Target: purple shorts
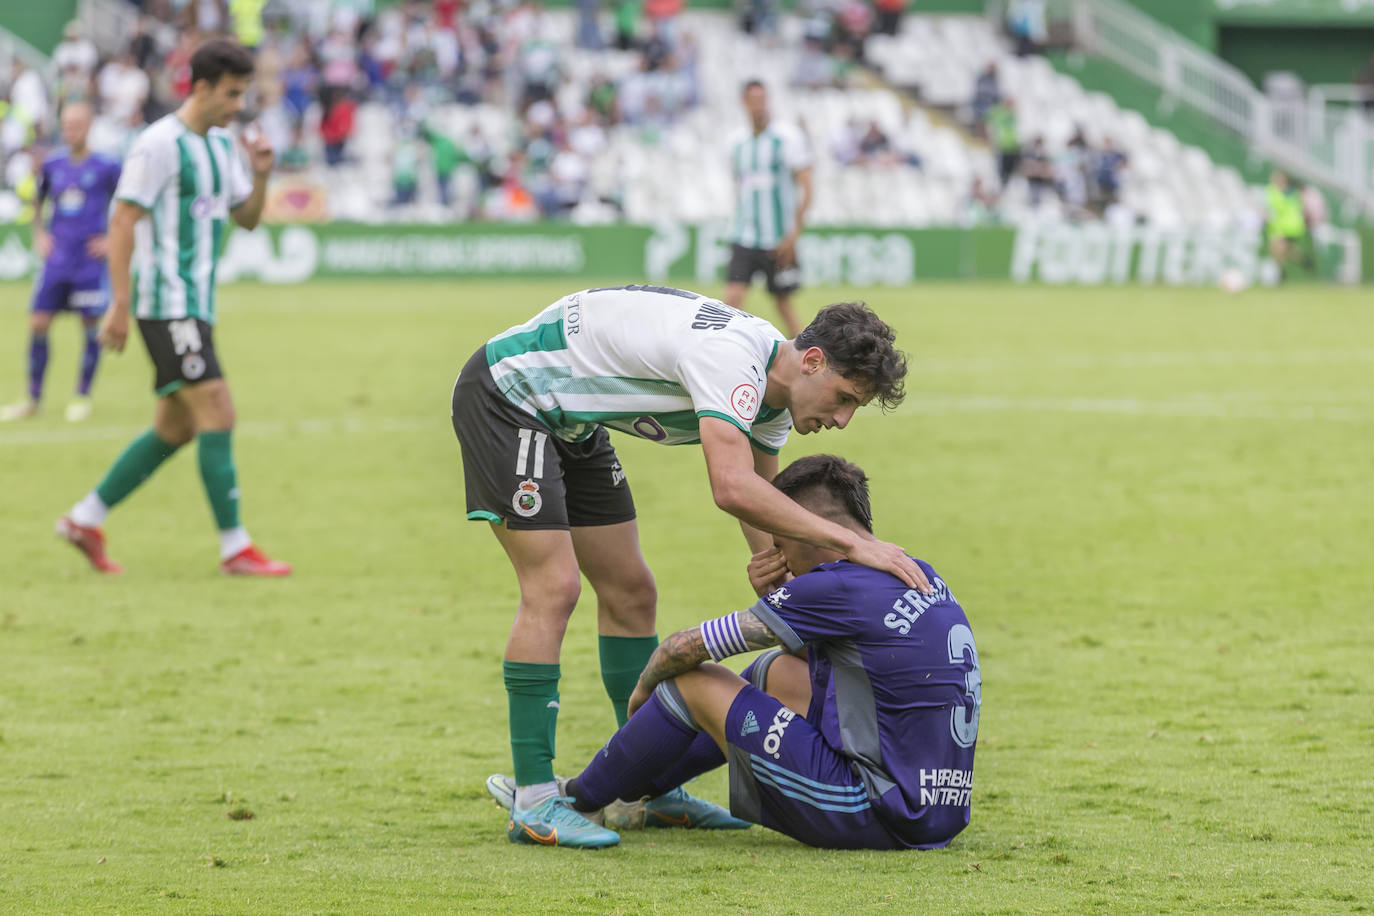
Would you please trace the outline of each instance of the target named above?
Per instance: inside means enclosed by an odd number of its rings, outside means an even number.
[[[733,815],[771,828],[813,847],[885,850],[906,848],[883,827],[872,807],[864,786],[852,769],[849,760],[829,746],[818,731],[806,719],[789,711],[781,702],[751,684],[741,690],[730,707],[725,726],[729,749],[730,810]]]
[[[44,265],[36,285],[32,302],[32,311],[54,313],[65,310],[77,312],[84,318],[97,318],[104,313],[109,303],[110,293],[104,263],[89,263],[63,264],[50,262]]]

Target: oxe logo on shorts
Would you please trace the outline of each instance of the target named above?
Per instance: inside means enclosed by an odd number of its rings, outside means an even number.
[[[792,711],[784,707],[779,709],[774,718],[763,741],[763,749],[775,759],[780,759],[780,750],[783,733],[795,716]]]
[[[512,507],[517,514],[523,517],[529,517],[538,513],[542,506],[542,497],[539,491],[539,486],[533,479],[528,479],[521,482],[512,498]]]
[[[182,363],[182,373],[184,377],[189,380],[195,380],[200,378],[206,370],[206,364],[204,358],[198,354],[192,353],[184,357]]]

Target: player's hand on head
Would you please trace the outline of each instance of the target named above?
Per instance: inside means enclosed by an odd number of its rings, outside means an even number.
[[[860,540],[846,556],[850,561],[892,573],[909,586],[925,594],[932,594],[933,590],[926,576],[918,564],[908,556],[900,546],[879,540]]]
[[[746,569],[749,581],[756,594],[761,597],[766,595],[782,585],[792,577],[786,565],[785,557],[780,547],[774,546],[753,555]]]
[[[129,320],[126,312],[112,308],[107,311],[98,333],[98,340],[102,348],[117,353],[122,353],[126,343],[129,329]]]

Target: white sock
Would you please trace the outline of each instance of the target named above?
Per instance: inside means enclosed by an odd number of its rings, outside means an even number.
[[[251,538],[243,526],[219,531],[222,560],[227,560],[251,545]]]
[[[93,489],[77,503],[70,512],[70,517],[78,526],[98,528],[103,526],[109,512],[109,508]]]
[[[552,781],[528,786],[517,786],[515,798],[514,807],[520,810],[525,811],[532,809],[545,800],[558,794],[558,790],[556,782]]]

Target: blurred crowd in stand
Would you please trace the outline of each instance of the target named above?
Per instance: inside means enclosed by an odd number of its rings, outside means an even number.
[[[569,217],[579,208],[595,207],[603,220],[622,215],[627,176],[592,180],[615,136],[654,145],[703,100],[701,48],[681,18],[686,0],[573,0],[572,42],[553,40],[546,13],[537,0],[432,0],[374,4],[374,0],[143,0],[127,3],[128,30],[119,37],[88,35],[73,21],[52,55],[51,73],[38,73],[18,60],[0,78],[0,222],[31,220],[37,165],[57,140],[57,111],[69,100],[87,100],[96,111],[89,144],[98,151],[121,157],[138,130],[175,108],[190,90],[190,53],[207,36],[228,33],[256,51],[258,69],[248,114],[259,122],[276,149],[280,172],[326,185],[366,184],[376,212],[402,212],[423,200],[458,218],[521,220]],[[1121,201],[1131,162],[1109,135],[1092,144],[1081,129],[1059,148],[1051,148],[1035,125],[1024,124],[993,63],[978,75],[970,96],[968,129],[993,150],[998,175],[972,179],[962,211],[965,223],[998,221],[1010,186],[1023,180],[1032,212],[1049,203],[1070,219],[1133,220]],[[870,35],[899,33],[908,0],[800,0],[791,10],[802,17],[801,42],[793,45],[789,81],[794,89],[842,89],[875,84],[864,57]],[[921,168],[924,164],[905,134],[890,135],[878,121],[856,117],[812,144],[842,167]],[[1044,0],[1009,0],[1005,29],[1018,54],[1034,53],[1046,43]],[[779,0],[733,0],[737,27],[768,48],[782,48]],[[619,51],[622,67],[603,67],[593,55]],[[364,116],[380,108],[388,115],[381,123]],[[494,108],[501,118],[477,117]]]

